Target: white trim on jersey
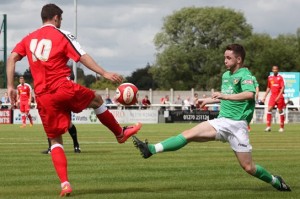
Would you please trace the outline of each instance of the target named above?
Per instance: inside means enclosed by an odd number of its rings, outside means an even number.
[[[23,84],[27,86],[30,88],[30,94],[32,92],[32,88],[30,84],[26,83]],[[21,84],[20,83],[17,87],[17,88],[23,85]]]
[[[66,37],[72,44],[76,50],[81,56],[85,54],[87,53],[82,49],[80,44],[79,43],[78,41],[77,43],[76,37],[74,35],[67,31],[59,29],[56,30],[58,30],[66,36]]]

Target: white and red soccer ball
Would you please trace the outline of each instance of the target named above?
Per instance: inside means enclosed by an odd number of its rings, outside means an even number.
[[[116,99],[120,104],[125,105],[132,105],[137,103],[138,101],[138,89],[134,84],[128,83],[122,83],[124,84],[119,85],[117,89],[116,90]]]

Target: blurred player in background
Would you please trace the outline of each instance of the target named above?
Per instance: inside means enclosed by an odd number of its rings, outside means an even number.
[[[272,69],[273,74],[268,77],[267,89],[265,94],[262,100],[263,103],[265,103],[266,98],[269,92],[271,91],[271,95],[268,104],[268,110],[266,122],[267,123],[267,127],[265,130],[266,132],[270,132],[271,130],[272,114],[272,110],[277,106],[280,118],[280,127],[278,131],[280,132],[284,132],[284,124],[285,118],[284,113],[285,103],[283,93],[284,95],[284,88],[285,88],[283,76],[279,75],[279,67],[277,66],[273,66]]]
[[[199,99],[200,106],[220,102],[220,111],[217,119],[210,120],[203,122],[192,128],[184,131],[178,135],[167,139],[157,144],[150,144],[140,141],[137,137],[133,136],[133,141],[135,145],[140,151],[145,159],[153,155],[162,152],[175,151],[185,146],[190,142],[204,142],[217,140],[229,143],[236,156],[241,167],[249,174],[261,180],[271,184],[275,188],[280,191],[291,191],[290,187],[288,186],[280,176],[271,175],[268,171],[258,164],[255,164],[252,158],[252,147],[250,143],[249,136],[247,129],[247,125],[252,119],[255,106],[255,102],[254,98],[255,92],[255,88],[253,82],[252,75],[248,69],[242,66],[243,64],[246,53],[242,45],[236,44],[227,45],[224,55],[224,61],[226,68],[228,71],[223,74],[222,79],[221,92],[214,92],[211,98]]]
[[[16,45],[8,59],[7,66],[7,82],[8,92],[10,99],[14,100],[14,77],[16,62],[27,56],[34,83],[34,88],[38,111],[40,116],[46,133],[51,142],[51,155],[53,164],[61,183],[61,189],[60,196],[70,196],[72,189],[68,179],[67,164],[67,160],[64,152],[62,135],[70,128],[71,121],[70,116],[71,111],[77,113],[88,107],[93,108],[100,122],[113,132],[118,142],[123,143],[130,137],[138,132],[141,127],[141,122],[135,125],[122,128],[111,113],[106,107],[101,96],[93,91],[70,80],[71,71],[67,64],[68,60],[71,59],[77,62],[79,61],[85,66],[94,72],[113,82],[121,83],[123,79],[119,74],[106,71],[94,61],[94,59],[84,51],[71,33],[61,30],[60,29],[63,11],[59,7],[54,4],[48,4],[42,7],[41,15],[43,26],[26,36]]]
[[[20,84],[17,87],[17,101],[19,104],[21,114],[22,124],[20,127],[22,128],[26,127],[26,118],[28,118],[30,122],[30,126],[33,126],[32,117],[30,113],[29,114],[31,102],[32,96],[32,89],[30,85],[26,83],[25,84],[25,80],[23,76],[20,76],[19,81]]]

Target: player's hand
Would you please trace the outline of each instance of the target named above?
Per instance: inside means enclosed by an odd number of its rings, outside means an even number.
[[[103,75],[103,77],[112,81],[112,82],[121,83],[123,81],[123,77],[120,75],[116,73],[109,72],[105,72]]]
[[[9,87],[7,90],[8,94],[8,95],[10,99],[11,106],[13,106],[16,102],[16,92],[14,88]]]
[[[202,99],[198,99],[197,102],[199,104],[200,108],[202,108],[207,104],[209,103],[209,98],[200,98]]]
[[[264,97],[261,101],[264,103],[265,103],[265,99]]]
[[[222,93],[218,92],[214,92],[212,95],[212,98],[215,99],[225,99],[224,95]]]

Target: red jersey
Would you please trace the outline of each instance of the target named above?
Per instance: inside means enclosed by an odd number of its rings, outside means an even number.
[[[69,78],[71,74],[71,70],[67,65],[68,60],[72,59],[77,62],[79,61],[81,56],[85,54],[80,45],[76,40],[74,36],[68,32],[61,30],[50,24],[47,24],[36,30],[25,37],[15,47],[12,52],[15,52],[22,56],[22,57],[27,56],[30,67],[31,73],[33,77],[34,81],[34,90],[36,95],[47,93],[57,89],[61,84]]]
[[[271,96],[277,97],[280,92],[280,91],[284,86],[284,80],[282,76],[278,74],[277,76],[271,75],[268,77],[268,88],[270,88],[271,92]]]
[[[19,98],[21,102],[24,101],[28,102],[32,89],[30,85],[26,83],[22,84],[24,85],[20,84],[17,86],[17,90],[19,97]]]

